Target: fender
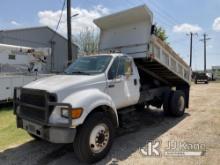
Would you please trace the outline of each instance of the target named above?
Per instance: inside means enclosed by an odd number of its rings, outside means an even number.
[[[118,116],[117,111],[115,105],[112,100],[110,96],[103,92],[98,89],[93,88],[91,89],[87,89],[76,92],[66,97],[62,102],[71,104],[73,108],[83,108],[83,112],[80,118],[72,120],[72,126],[75,127],[83,123],[88,115],[89,114],[96,108],[104,105],[110,107],[114,112],[115,116],[117,120],[117,125],[118,123]]]

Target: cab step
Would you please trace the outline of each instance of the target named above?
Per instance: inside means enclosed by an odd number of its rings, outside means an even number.
[[[128,108],[119,110],[118,112],[119,122],[119,127],[117,133],[117,134],[121,135],[122,134],[129,133],[137,131],[140,127],[141,122],[140,121],[140,113],[137,111],[136,111],[135,107],[130,107]]]

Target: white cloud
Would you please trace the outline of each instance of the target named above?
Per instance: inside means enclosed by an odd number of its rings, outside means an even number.
[[[219,17],[215,19],[213,25],[213,30],[218,31],[220,31],[220,17]]]
[[[188,33],[193,32],[194,33],[202,31],[202,28],[200,26],[196,25],[188,24],[189,23],[185,23],[180,25],[175,25],[173,28],[173,32],[180,33]]]
[[[90,27],[96,28],[96,27],[93,22],[94,19],[102,16],[105,15],[109,14],[109,9],[106,8],[101,5],[98,5],[94,7],[90,10],[79,8],[79,7],[71,9],[71,13],[74,15],[75,14],[80,14],[72,19],[72,30],[73,34],[76,34],[80,32],[83,28]],[[57,24],[61,14],[61,10],[56,11],[46,10],[44,11],[40,11],[38,12],[39,22],[41,25],[45,25],[50,27],[54,29],[56,28]],[[67,28],[66,21],[66,16],[67,14],[66,9],[63,13],[63,18],[62,16],[61,22],[59,26],[59,30],[58,31],[64,35],[66,35],[66,26]]]
[[[15,26],[20,26],[21,24],[16,21],[12,20],[10,23]]]

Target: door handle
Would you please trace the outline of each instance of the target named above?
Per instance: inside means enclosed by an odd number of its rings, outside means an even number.
[[[134,79],[134,84],[136,87],[137,83],[137,79]]]
[[[114,88],[116,86],[113,84],[107,86],[110,88]]]

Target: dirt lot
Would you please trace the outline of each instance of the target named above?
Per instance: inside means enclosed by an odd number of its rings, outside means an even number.
[[[146,112],[142,115],[142,125],[139,131],[121,136],[116,138],[112,149],[108,156],[97,164],[174,164],[185,164],[189,165],[202,164],[220,164],[220,88],[220,83],[212,83],[214,84],[205,85],[201,84],[192,86],[190,102],[190,107],[184,117],[176,119],[177,118],[164,117],[161,111],[153,110]],[[13,148],[7,149],[0,153],[0,164],[3,165],[15,164],[24,165],[34,164],[45,165],[43,164],[56,165],[63,164],[67,165],[80,164],[76,159],[70,145],[57,145],[44,142],[34,141],[30,141],[26,143]],[[204,156],[181,156],[177,157],[173,156],[164,156],[164,151],[169,141],[175,141],[179,142],[198,143],[205,144],[206,152]],[[149,157],[141,155],[140,151],[140,147],[147,146],[147,140],[160,140],[162,144],[161,148],[162,156],[158,157]]]

